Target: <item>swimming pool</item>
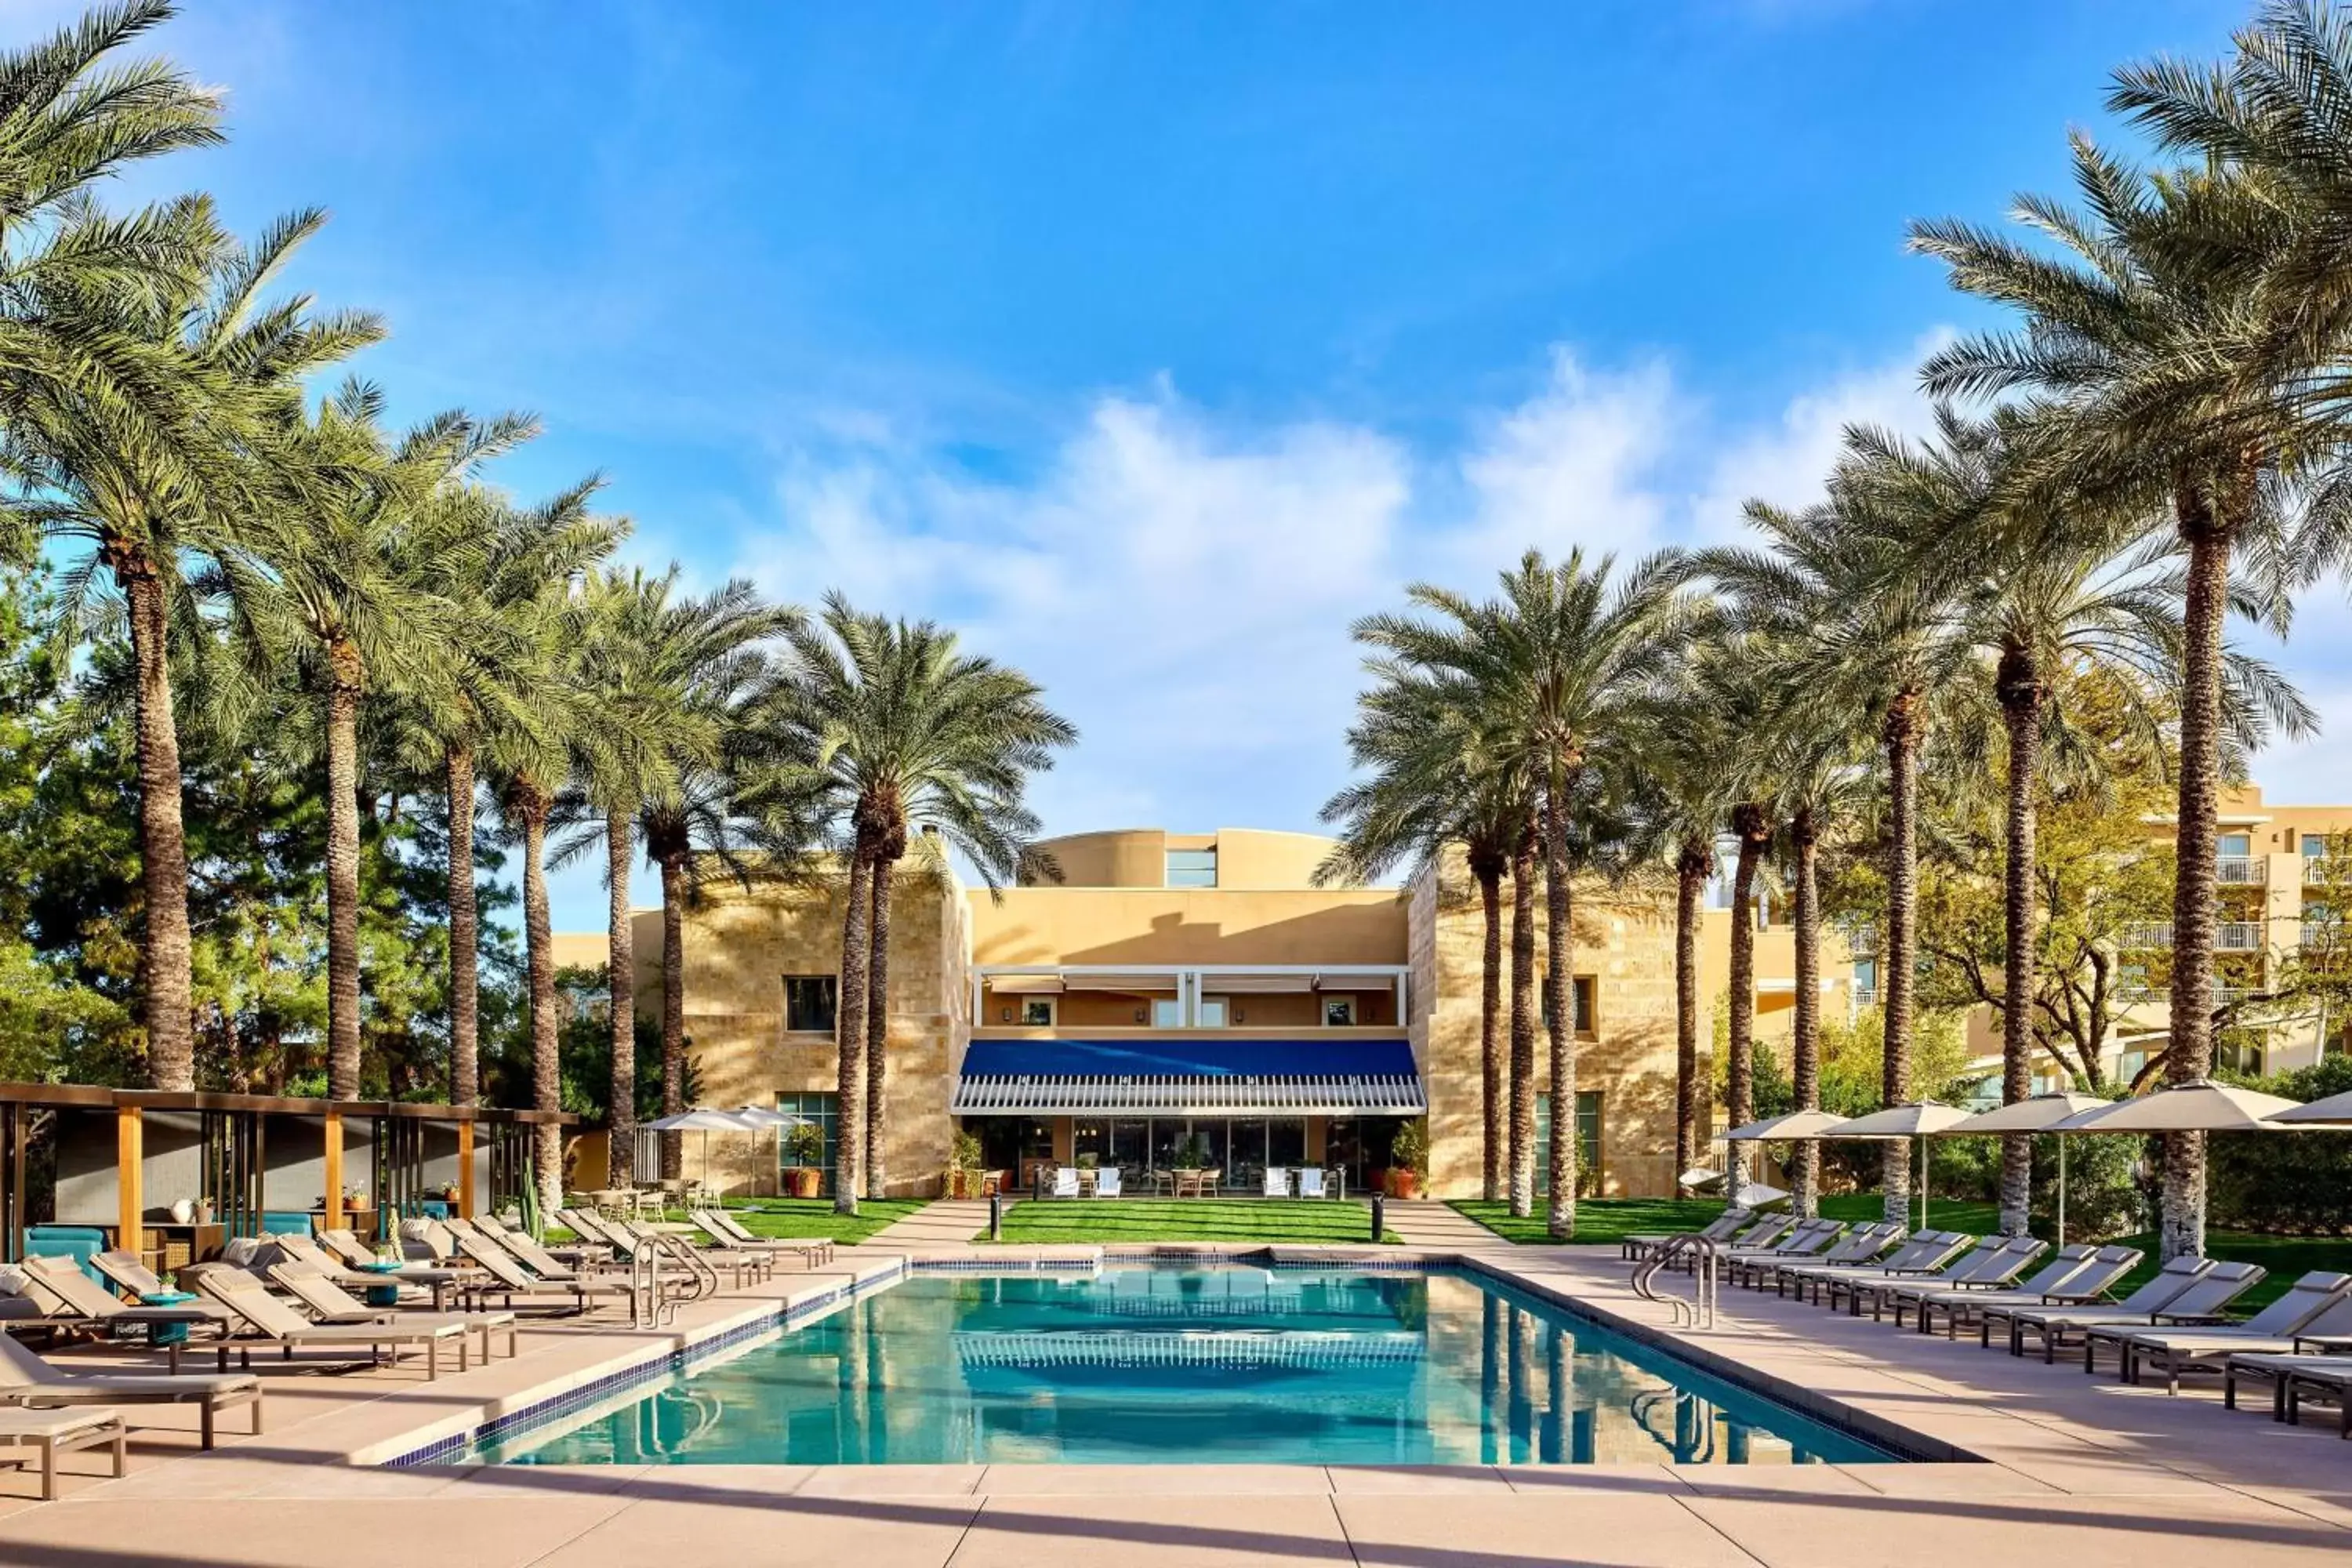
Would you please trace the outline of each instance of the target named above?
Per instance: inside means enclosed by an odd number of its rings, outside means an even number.
[[[756,1340],[591,1407],[479,1447],[467,1458],[497,1463],[1201,1463],[1415,1464],[1661,1461],[1763,1464],[1885,1461],[1892,1457],[1864,1441],[1561,1310],[1465,1273],[1394,1274],[1249,1268],[1131,1267],[1076,1278],[916,1276],[809,1325]]]

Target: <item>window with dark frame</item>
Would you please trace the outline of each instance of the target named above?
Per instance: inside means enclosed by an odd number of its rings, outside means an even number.
[[[837,1009],[837,977],[831,975],[796,976],[783,976],[786,1030],[793,1032],[830,1034],[835,1030]]]

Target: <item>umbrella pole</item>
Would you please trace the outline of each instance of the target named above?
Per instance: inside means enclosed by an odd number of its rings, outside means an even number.
[[[1928,1143],[1924,1137],[1919,1140],[1920,1189],[1919,1229],[1927,1229],[1929,1207]]]
[[[2058,1158],[2059,1167],[2059,1184],[2057,1205],[2056,1244],[2062,1249],[2065,1247],[2066,1219],[2067,1154],[2065,1138],[2061,1135]]]

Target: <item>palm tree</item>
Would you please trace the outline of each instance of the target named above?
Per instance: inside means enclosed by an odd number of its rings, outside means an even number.
[[[639,826],[669,826],[666,807],[684,811],[689,784],[725,766],[738,747],[736,695],[759,683],[766,664],[756,645],[782,630],[794,613],[767,606],[748,581],[733,580],[706,596],[679,595],[675,565],[658,577],[638,569],[594,574],[587,581],[583,608],[591,633],[583,651],[583,694],[597,714],[596,743],[583,759],[581,801],[571,804],[594,825],[559,855],[574,852],[600,836],[606,852],[611,1097],[608,1131],[615,1181],[634,1181],[635,1065],[634,963],[629,887]],[[683,1026],[673,1060],[665,1036],[665,1115],[682,1110]],[[666,829],[659,837],[667,910],[671,864],[692,851]]]
[[[1475,694],[1454,689],[1444,682],[1377,658],[1368,664],[1380,683],[1359,698],[1359,720],[1348,733],[1352,763],[1370,776],[1339,791],[1323,806],[1323,820],[1344,825],[1339,843],[1316,873],[1318,882],[1369,883],[1406,862],[1418,873],[1440,864],[1446,850],[1458,842],[1479,894],[1483,924],[1480,1029],[1483,1127],[1483,1194],[1489,1202],[1502,1197],[1508,1186],[1507,1125],[1508,1064],[1502,1052],[1501,1011],[1503,939],[1500,885],[1530,811],[1509,770],[1496,767],[1492,747],[1477,733]]]
[[[1574,1225],[1576,1063],[1572,1006],[1573,951],[1571,841],[1580,797],[1601,752],[1621,741],[1633,713],[1654,701],[1693,616],[1678,556],[1650,556],[1612,585],[1612,556],[1588,564],[1580,549],[1555,568],[1532,550],[1502,580],[1502,597],[1482,605],[1426,584],[1409,589],[1411,602],[1442,618],[1436,625],[1407,616],[1374,616],[1359,624],[1357,635],[1404,665],[1451,674],[1478,692],[1496,738],[1542,790],[1541,840],[1546,876],[1547,957],[1546,994],[1552,1106],[1548,1229],[1564,1240]]]
[[[171,675],[174,619],[190,615],[188,567],[198,565],[218,588],[250,589],[255,574],[236,571],[254,518],[269,503],[264,461],[302,376],[379,337],[380,325],[363,315],[314,316],[302,295],[267,304],[263,298],[288,260],[323,220],[313,212],[280,219],[249,249],[219,228],[209,199],[185,198],[153,221],[186,261],[187,273],[140,287],[64,288],[39,307],[67,332],[138,350],[145,380],[128,398],[110,380],[22,376],[14,386],[0,463],[19,479],[26,496],[12,508],[51,536],[89,545],[91,553],[64,576],[69,626],[101,567],[123,599],[132,659],[145,934],[141,950],[141,986],[152,1083],[158,1088],[193,1089],[188,865],[181,807],[182,772]]]
[[[2047,463],[2065,469],[2072,485],[2171,535],[2186,552],[2169,1042],[2164,1058],[2168,1082],[2190,1082],[2210,1071],[2218,903],[2215,858],[2222,758],[2224,637],[2233,556],[2273,564],[2294,559],[2275,501],[2338,459],[2335,443],[2308,441],[2279,384],[2299,355],[2339,356],[2341,341],[2312,345],[2301,307],[2264,283],[2270,263],[2293,250],[2299,216],[2276,183],[2221,163],[2147,174],[2076,136],[2072,146],[2083,213],[2040,197],[2021,198],[2013,216],[2070,253],[2057,258],[1972,226],[1948,221],[1914,225],[1913,247],[1947,261],[1957,287],[2018,310],[2026,328],[1965,339],[1930,357],[1922,378],[1937,395],[1996,396],[2025,391],[2049,398]],[[2203,1247],[2206,1153],[2201,1134],[2174,1133],[2166,1139],[2160,1250],[2168,1258]],[[2266,584],[2282,618],[2284,580]],[[2342,494],[2343,484],[2321,481],[2318,495]]]
[[[472,658],[460,604],[431,592],[415,563],[435,562],[432,574],[465,577],[478,570],[480,537],[459,509],[435,504],[443,488],[461,484],[478,465],[535,433],[530,421],[515,416],[481,423],[452,411],[419,426],[395,445],[382,435],[382,391],[356,379],[347,382],[290,445],[289,483],[278,513],[255,531],[254,552],[266,565],[238,599],[238,626],[263,658],[289,665],[318,704],[326,774],[330,1097],[347,1100],[362,1093],[360,903],[360,723],[369,694],[467,684],[451,672]]]
[[[890,903],[897,862],[917,845],[925,859],[942,866],[947,848],[962,854],[994,890],[1032,865],[1038,822],[1023,800],[1030,775],[1051,767],[1055,751],[1076,742],[1076,730],[1043,704],[1040,689],[1017,670],[958,650],[956,637],[929,622],[909,623],[860,613],[834,593],[816,625],[797,625],[788,636],[796,668],[777,686],[769,721],[795,760],[786,788],[803,815],[832,823],[849,870],[837,1026],[841,1041],[835,1208],[854,1215],[860,1194],[884,1194],[886,1170],[887,973]]]

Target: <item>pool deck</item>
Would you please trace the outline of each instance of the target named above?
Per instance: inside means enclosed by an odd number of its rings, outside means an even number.
[[[2185,1564],[2352,1562],[2352,1450],[2325,1416],[2298,1430],[2271,1423],[2265,1408],[2229,1413],[2202,1387],[2175,1398],[2053,1367],[1743,1292],[1727,1292],[1720,1324],[1688,1345],[1980,1457],[1984,1463],[1733,1468],[1647,1464],[1583,1467],[501,1467],[359,1468],[453,1429],[773,1310],[778,1300],[830,1291],[898,1256],[871,1241],[826,1269],[779,1279],[689,1309],[667,1331],[561,1320],[526,1331],[521,1354],[426,1384],[420,1370],[323,1375],[255,1358],[268,1384],[268,1431],[255,1438],[232,1414],[219,1450],[200,1455],[184,1413],[134,1410],[133,1472],[121,1481],[98,1479],[95,1455],[70,1456],[59,1501],[38,1504],[26,1474],[0,1468],[0,1563],[41,1568],[236,1564],[499,1568],[694,1560],[734,1565],[938,1565],[1349,1563],[1502,1568],[1566,1562],[1663,1565],[1931,1563]],[[1481,1233],[1433,1248],[1664,1334],[1666,1310],[1631,1297],[1614,1248],[1511,1248]],[[979,1258],[982,1250],[927,1238],[911,1256]],[[992,1264],[1023,1249],[985,1248]]]

